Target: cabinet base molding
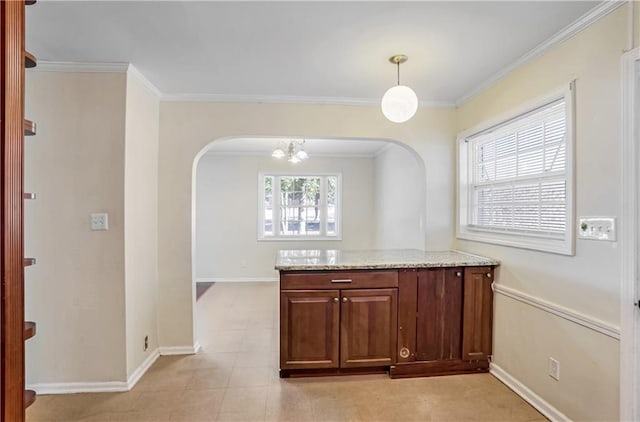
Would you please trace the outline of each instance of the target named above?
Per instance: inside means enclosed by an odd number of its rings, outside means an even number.
[[[286,378],[322,376],[360,375],[379,374],[387,374],[389,371],[389,367],[366,367],[364,368],[335,368],[313,369],[288,369],[290,370],[282,369],[280,371],[280,378]]]
[[[420,362],[402,363],[394,365],[390,367],[390,378],[397,378],[424,377],[431,376],[451,375],[489,372],[489,361],[483,361],[448,360],[450,361],[438,361]]]

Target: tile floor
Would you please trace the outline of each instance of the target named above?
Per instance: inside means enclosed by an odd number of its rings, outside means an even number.
[[[489,374],[484,374],[393,380],[384,375],[290,379],[281,380],[278,376],[277,305],[277,283],[216,283],[197,303],[199,339],[203,349],[195,356],[161,356],[131,392],[40,396],[27,411],[27,421],[160,421],[301,421],[546,421],[543,416]]]

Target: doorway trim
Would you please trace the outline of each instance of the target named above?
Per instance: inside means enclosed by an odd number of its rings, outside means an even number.
[[[640,235],[640,208],[638,202],[640,195],[639,167],[637,162],[640,158],[640,125],[636,118],[640,112],[640,47],[623,54],[622,60],[622,221],[620,234],[622,250],[621,295],[620,386],[620,420],[639,420],[640,414],[638,395],[640,386],[640,364],[638,326],[638,309],[634,304],[638,299],[638,259]]]

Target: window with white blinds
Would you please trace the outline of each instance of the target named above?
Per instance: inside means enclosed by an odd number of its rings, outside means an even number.
[[[537,249],[548,250],[547,245],[551,244],[551,251],[567,254],[567,244],[572,254],[571,199],[570,191],[571,173],[569,156],[571,132],[569,98],[562,96],[546,102],[486,130],[464,137],[464,146],[461,150],[461,163],[466,169],[460,174],[465,196],[460,202],[466,206],[460,209],[462,229],[459,225],[459,235],[471,233],[485,241],[496,234],[505,236],[497,242]]]

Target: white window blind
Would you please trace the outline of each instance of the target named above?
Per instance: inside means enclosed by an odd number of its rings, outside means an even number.
[[[476,230],[484,230],[562,239],[567,231],[567,120],[565,99],[561,98],[467,139],[470,149],[469,228]]]

